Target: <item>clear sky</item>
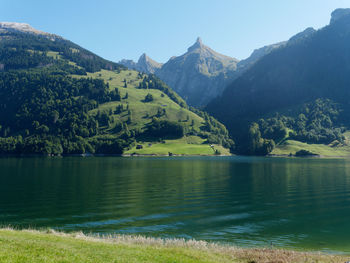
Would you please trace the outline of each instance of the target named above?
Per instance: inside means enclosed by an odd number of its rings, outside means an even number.
[[[242,59],[247,57],[256,48],[288,39],[293,35],[311,26],[317,29],[328,24],[331,12],[338,7],[350,7],[350,0],[198,0],[55,0],[0,0],[0,20],[10,22],[21,22],[28,23],[40,30],[60,35],[94,52],[103,57],[114,61],[118,61],[123,58],[137,59],[144,52],[154,59],[160,62],[165,62],[172,56],[182,55],[199,35],[204,43],[220,53]]]

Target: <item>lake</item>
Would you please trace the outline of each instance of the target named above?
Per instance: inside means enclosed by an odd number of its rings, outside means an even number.
[[[350,160],[337,159],[230,157],[188,157],[140,158],[104,157],[31,158],[0,158],[0,223],[6,226],[40,228],[47,227],[65,231],[83,231],[89,233],[105,233],[132,234],[170,238],[191,238],[232,244],[245,247],[268,246],[338,252],[350,252]]]

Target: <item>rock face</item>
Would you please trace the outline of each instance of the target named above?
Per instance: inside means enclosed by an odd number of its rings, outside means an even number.
[[[345,16],[350,14],[350,9],[348,8],[343,9],[339,8],[339,9],[334,10],[331,15],[330,25],[331,24],[335,22],[339,19]]]
[[[130,69],[132,69],[149,74],[153,74],[159,69],[162,67],[162,64],[155,61],[149,57],[145,54],[145,53],[141,55],[137,63],[136,63],[132,60],[122,59],[124,60],[119,61],[119,64],[121,64],[129,68]]]
[[[201,106],[205,105],[213,98],[222,92],[225,87],[232,79],[235,73],[238,61],[238,60],[218,53],[203,44],[199,37],[196,42],[190,47],[186,53],[178,57],[173,57],[158,70],[156,71],[156,75],[185,99],[190,105],[197,106]]]
[[[144,54],[141,55],[137,63],[140,72],[141,71],[150,74],[150,73],[153,74],[159,69],[162,67],[162,64],[157,62],[153,60],[144,53]]]

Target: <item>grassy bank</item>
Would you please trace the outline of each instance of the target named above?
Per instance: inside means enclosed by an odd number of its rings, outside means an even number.
[[[322,157],[350,157],[350,131],[346,131],[343,135],[345,139],[343,143],[340,143],[336,141],[327,145],[325,144],[310,144],[288,139],[287,137],[280,143],[276,145],[275,149],[271,153],[271,155],[284,156],[293,155],[297,152],[301,150],[305,150],[318,155]]]
[[[17,231],[9,229],[0,229],[0,262],[5,263],[24,262],[29,263],[40,262],[51,263],[66,262],[85,263],[92,262],[96,263],[123,262],[217,262],[223,263],[226,262],[235,262],[239,263],[248,262],[346,262],[348,257],[296,252],[282,250],[260,249],[242,249],[234,247],[222,246],[199,241],[167,240],[140,237],[120,236],[101,238],[96,238],[79,234],[66,234],[49,231],[45,232],[31,231]]]
[[[350,146],[338,146],[319,144],[309,144],[297,141],[292,140],[288,140],[277,146],[276,147],[271,153],[273,155],[284,155],[286,156],[290,154],[294,155],[297,151],[302,150],[306,150],[315,154],[319,155],[323,157],[350,157]]]

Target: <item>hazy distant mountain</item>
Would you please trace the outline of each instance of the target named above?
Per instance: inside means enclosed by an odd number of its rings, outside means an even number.
[[[137,63],[136,63],[132,60],[122,59],[119,63],[129,68],[129,69],[133,69],[147,74],[153,74],[159,69],[162,67],[162,64],[155,61],[149,57],[148,57],[145,53],[141,55]]]
[[[246,59],[240,61],[237,66],[237,71],[239,71],[239,74],[236,75],[236,77],[240,76],[242,73],[259,60],[259,59],[268,54],[277,48],[278,48],[284,45],[287,42],[281,42],[274,44],[265,46],[261,48],[257,49],[255,49],[251,55]]]
[[[252,54],[246,59],[240,61],[237,65],[237,72],[236,77],[238,77],[242,74],[258,61],[260,59],[266,55],[270,53],[276,49],[282,47],[288,43],[291,43],[292,41],[296,41],[307,37],[317,31],[311,27],[310,27],[292,37],[287,41],[280,42],[275,44],[268,45],[258,49],[254,50]]]
[[[207,110],[224,123],[235,137],[247,139],[248,127],[253,121],[258,121],[262,118],[269,118],[277,113],[285,115],[274,119],[274,124],[268,128],[276,126],[287,128],[295,133],[294,137],[306,142],[319,143],[328,143],[335,139],[340,139],[339,132],[341,127],[350,128],[349,116],[350,78],[350,9],[339,9],[332,12],[331,24],[317,31],[310,28],[292,38],[261,58],[229,86],[225,90],[222,95],[208,105]],[[265,134],[270,138],[274,138],[270,128],[271,132]],[[300,114],[301,109],[305,109],[302,116],[292,114]],[[266,132],[260,130],[262,137]],[[312,116],[307,115],[312,112]]]

